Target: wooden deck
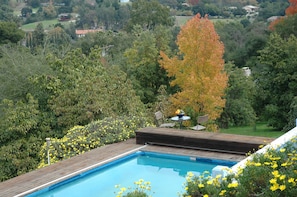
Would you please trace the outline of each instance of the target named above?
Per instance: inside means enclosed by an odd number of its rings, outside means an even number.
[[[269,143],[274,140],[272,138],[262,137],[248,136],[219,133],[201,131],[170,129],[172,128],[154,128],[149,127],[136,131],[136,144],[151,144],[169,146],[187,148],[193,149],[204,150],[215,152],[221,152],[237,154],[245,155],[247,153],[254,150],[258,150],[259,146]]]
[[[51,165],[25,174],[0,183],[0,197],[24,196],[30,192],[32,192],[81,173],[82,172],[93,168],[130,153],[139,150],[170,153],[199,157],[203,157],[226,160],[239,161],[245,158],[245,156],[232,153],[224,152],[208,151],[196,149],[190,149],[189,147],[183,148],[178,148],[169,146],[143,145],[145,143],[140,143],[140,138],[132,139],[123,142],[104,146],[75,157]],[[175,139],[177,144],[178,142],[183,141],[191,143],[191,147],[194,142],[190,140],[185,141],[186,132],[188,136],[193,136],[189,139],[194,139],[195,137],[204,139],[200,142],[204,142],[208,138],[218,139],[218,141],[230,141],[230,139],[237,140],[240,142],[247,143],[242,139],[247,139],[245,136],[224,135],[219,135],[216,133],[209,133],[203,132],[199,134],[195,131],[187,131],[171,129],[170,130],[157,128],[153,129],[150,129],[152,134],[156,135],[159,133],[163,134],[162,139],[165,137],[170,137],[170,134],[174,138],[178,137],[179,140]],[[262,145],[264,138],[257,138],[253,137],[248,140],[254,141]],[[148,131],[148,128],[137,132],[137,136],[141,132]],[[220,136],[225,137],[219,140]],[[272,140],[270,137],[265,140]],[[182,133],[184,133],[182,138],[180,137]]]

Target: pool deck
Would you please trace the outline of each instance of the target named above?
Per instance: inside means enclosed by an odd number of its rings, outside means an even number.
[[[163,146],[137,144],[135,139],[130,139],[126,141],[108,145],[95,149],[83,154],[51,165],[19,176],[0,183],[0,197],[24,196],[28,194],[28,191],[32,192],[54,183],[59,182],[89,169],[93,168],[130,153],[139,150],[143,150],[157,152],[169,153],[193,156],[236,161],[240,161],[246,157],[245,155],[209,151],[186,148],[179,148],[161,145]],[[253,137],[250,141],[255,140],[255,141],[264,140],[261,138]],[[266,139],[272,141],[274,138],[268,138]],[[231,136],[228,135],[224,137],[230,138]],[[177,131],[171,130],[174,134]],[[237,136],[232,139],[238,139],[238,136]],[[178,132],[182,132],[179,129]]]

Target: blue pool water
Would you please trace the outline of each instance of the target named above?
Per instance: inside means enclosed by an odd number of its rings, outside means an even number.
[[[211,171],[216,165],[222,165],[230,167],[236,164],[235,162],[200,158],[195,158],[187,156],[181,156],[177,155],[138,151],[137,152],[117,160],[96,168],[80,174],[65,181],[53,185],[28,195],[26,197],[96,197],[115,197],[119,189],[114,186],[119,185],[126,188],[130,187],[134,188],[134,182],[142,179],[151,183],[151,191],[150,195],[154,197],[176,197],[184,191],[183,186],[185,182],[185,177],[190,171],[198,175],[205,171]]]

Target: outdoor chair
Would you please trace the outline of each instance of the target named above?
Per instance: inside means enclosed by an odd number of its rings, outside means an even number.
[[[206,127],[202,125],[200,125],[208,121],[208,115],[204,115],[202,116],[198,116],[197,119],[197,125],[193,127],[191,127],[191,129],[196,130],[202,130],[206,129]]]
[[[158,127],[162,127],[162,128],[166,127],[171,128],[175,126],[175,123],[165,122],[164,116],[162,112],[160,111],[156,112],[155,115],[156,124]]]

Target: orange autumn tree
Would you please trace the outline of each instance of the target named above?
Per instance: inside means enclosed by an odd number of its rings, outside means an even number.
[[[175,108],[191,109],[197,114],[208,114],[210,119],[214,120],[219,117],[225,104],[225,100],[223,98],[228,78],[224,70],[224,61],[223,59],[224,47],[215,30],[213,23],[206,17],[201,17],[198,13],[182,27],[177,39],[177,44],[179,48],[179,55],[171,58],[163,52],[159,53],[161,57],[159,63],[167,72],[168,76],[173,78],[170,85],[179,87],[180,91],[176,93],[169,98]]]
[[[296,14],[297,12],[297,0],[287,0],[289,1],[289,5],[287,9],[285,11],[286,16],[290,16]],[[270,23],[269,28],[270,30],[274,30],[274,27],[279,23],[280,23],[284,21],[284,17],[281,17],[277,19]]]
[[[287,16],[290,15],[296,14],[297,12],[297,0],[289,0],[290,5],[289,6],[286,10],[285,12]]]

